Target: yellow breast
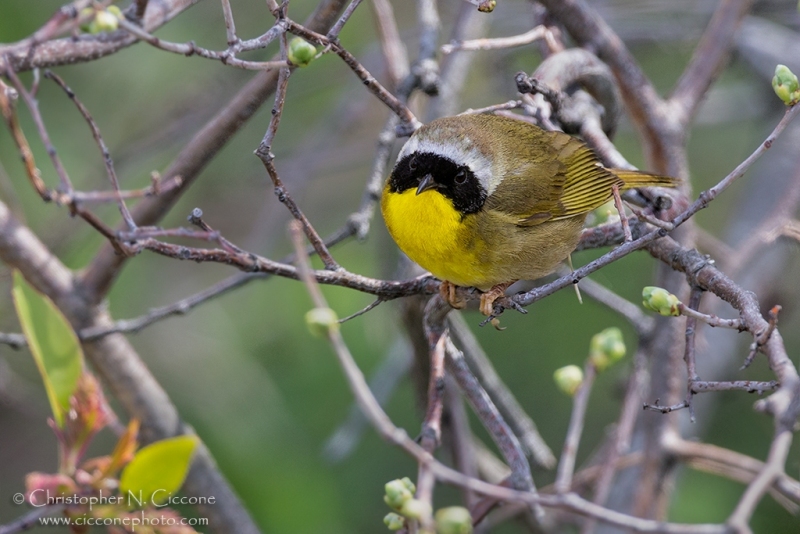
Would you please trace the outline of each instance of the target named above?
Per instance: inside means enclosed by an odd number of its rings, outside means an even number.
[[[484,248],[483,243],[475,239],[473,216],[462,221],[462,216],[453,206],[451,201],[435,190],[429,190],[417,195],[415,189],[409,189],[401,193],[392,193],[387,186],[383,193],[381,204],[383,214],[388,230],[402,251],[414,261],[440,279],[449,281],[457,285],[483,287],[486,283],[486,273],[481,273],[480,258]]]

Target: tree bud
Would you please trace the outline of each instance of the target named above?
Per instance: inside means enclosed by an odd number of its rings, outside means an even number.
[[[579,367],[575,365],[569,365],[558,369],[554,373],[554,379],[559,389],[571,396],[573,396],[581,385],[583,381],[583,370]]]
[[[642,294],[644,307],[665,316],[680,316],[679,308],[680,300],[674,295],[662,288],[652,286],[648,286],[643,288]]]

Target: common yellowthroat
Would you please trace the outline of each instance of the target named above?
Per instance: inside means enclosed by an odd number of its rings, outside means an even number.
[[[551,273],[577,246],[586,214],[610,200],[614,185],[621,191],[638,187],[676,185],[673,178],[626,170],[604,168],[585,144],[565,133],[545,130],[523,121],[492,115],[463,115],[438,119],[418,129],[400,151],[396,164],[384,188],[381,205],[387,228],[401,250],[422,267],[443,281],[443,296],[458,307],[453,286],[473,286],[484,292],[481,297],[481,312],[491,316],[494,301],[514,282],[521,279],[535,279]]]

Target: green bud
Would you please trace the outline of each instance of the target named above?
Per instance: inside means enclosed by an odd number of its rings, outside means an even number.
[[[579,367],[575,365],[570,365],[557,369],[554,373],[554,379],[557,386],[564,392],[573,397],[583,381],[583,370]]]
[[[606,367],[614,363],[624,357],[626,353],[626,348],[622,337],[622,333],[619,328],[613,327],[604,330],[593,337],[590,344],[590,352],[589,357],[591,362],[599,371],[603,371]]]
[[[339,329],[338,317],[335,311],[329,308],[313,308],[306,313],[305,318],[306,323],[311,333],[316,336],[321,337],[326,337],[328,333]]]
[[[107,10],[100,10],[95,13],[95,17],[89,24],[89,33],[96,34],[104,32],[110,32],[118,30],[119,20],[115,14]]]
[[[412,494],[416,493],[416,487],[409,477],[405,477],[399,480],[405,485],[405,486],[409,491]]]
[[[401,516],[393,512],[386,515],[383,520],[388,529],[392,531],[396,531],[400,530],[405,527],[405,519]]]
[[[435,521],[437,534],[472,534],[473,530],[472,523],[472,519],[470,513],[466,508],[457,506],[438,509],[435,515]]]
[[[317,53],[317,48],[300,37],[295,37],[289,43],[287,56],[291,63],[300,67],[305,67],[314,59]]]
[[[385,492],[384,501],[390,508],[400,511],[405,503],[413,498],[413,494],[402,480],[396,479],[385,484]]]
[[[644,307],[665,316],[680,316],[679,308],[680,300],[674,295],[662,288],[652,286],[648,286],[643,288],[642,294]]]
[[[492,12],[496,6],[496,0],[486,0],[481,2],[478,6],[478,10],[481,12],[488,13]]]
[[[792,105],[796,103],[800,100],[800,84],[796,75],[785,65],[780,64],[776,66],[774,78],[772,80],[772,87],[779,98],[787,105]]]
[[[424,501],[412,498],[406,501],[402,506],[399,512],[406,517],[411,519],[420,520],[430,517],[432,512],[431,505]]]
[[[106,9],[106,11],[110,13],[119,19],[123,17],[123,14],[119,7],[115,5],[109,5]]]

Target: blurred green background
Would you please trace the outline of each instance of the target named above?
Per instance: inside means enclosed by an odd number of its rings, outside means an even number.
[[[326,440],[346,419],[353,400],[329,346],[308,334],[302,317],[311,305],[303,287],[293,280],[275,279],[253,283],[204,305],[184,317],[169,318],[129,338],[187,420],[196,429],[264,532],[382,533],[383,484],[390,479],[416,475],[416,463],[367,429],[353,454],[334,464],[321,454]],[[254,74],[195,57],[187,58],[140,44],[98,61],[56,69],[92,112],[114,157],[124,189],[146,187],[151,171],[164,169],[188,140]],[[357,208],[372,161],[377,135],[389,113],[336,56],[325,56],[292,76],[284,115],[273,149],[283,181],[322,235],[330,234]],[[465,314],[501,375],[555,452],[560,451],[572,402],[557,391],[551,379],[554,369],[570,363],[583,364],[591,335],[608,326],[622,327],[631,355],[636,347],[634,333],[621,319],[587,298],[581,306],[571,291],[563,291],[531,307],[528,316],[506,313],[503,332],[480,327],[477,311]],[[237,134],[161,224],[166,227],[183,226],[192,207],[203,208],[205,220],[239,246],[278,259],[291,249],[286,235],[287,211],[275,198],[261,163],[253,154],[269,121],[269,103]],[[778,120],[780,109],[766,80],[737,58],[709,96],[688,141],[695,190],[714,184],[753,150]],[[56,470],[56,442],[46,423],[48,403],[29,353],[0,346],[0,525],[24,512],[10,502],[12,494],[23,490],[25,473]],[[687,61],[709,15],[670,6],[667,17],[642,5],[666,7],[670,2],[597,2],[615,29],[630,37],[633,51],[662,93],[669,91]],[[103,241],[100,236],[64,210],[42,202],[30,187],[6,128],[0,129],[0,196],[72,269],[84,268]],[[128,263],[109,297],[109,306],[116,319],[133,317],[193,294],[234,272],[227,266],[180,262],[145,252]],[[78,189],[107,189],[103,162],[84,122],[62,91],[44,80],[38,99],[51,137]],[[696,413],[699,421],[691,430],[712,443],[764,459],[772,437],[772,421],[752,411],[754,397],[741,393],[721,393]],[[532,46],[512,50],[476,53],[461,108],[485,106],[514,98],[513,73],[534,70],[540,59]],[[744,485],[684,469],[669,510],[672,521],[722,522],[741,496]],[[344,325],[341,331],[366,375],[376,369],[402,337],[398,302],[390,302]],[[631,357],[600,376],[592,397],[578,461],[586,460],[617,415]],[[372,277],[395,278],[398,254],[378,216],[367,241],[340,244],[333,254],[346,269]],[[158,37],[220,50],[226,46],[220,3],[211,0],[200,3],[157,32]],[[745,203],[769,184],[770,174],[761,167],[733,187],[698,217],[700,224],[724,239],[731,237],[726,229],[743,217]],[[60,0],[3,0],[0,4],[0,43],[12,42],[30,35],[62,4]],[[653,279],[654,262],[642,252],[602,269],[592,278],[635,302]],[[365,2],[345,28],[340,39],[379,80],[386,80],[369,6]],[[781,328],[791,355],[797,360],[800,338],[793,299],[796,295],[797,246],[788,245],[786,287],[776,286],[764,304],[782,303]],[[529,2],[505,0],[488,19],[490,36],[513,35],[528,30],[532,19]],[[422,417],[412,382],[404,378],[386,406],[392,419],[414,436]],[[262,34],[272,21],[262,2],[231,0],[240,37]],[[755,532],[798,532],[800,522],[767,497],[753,518]],[[725,375],[704,379],[771,379],[763,357],[744,373],[736,372],[748,349],[743,335]],[[354,291],[325,287],[324,292],[340,316],[350,315],[373,300]],[[416,51],[415,2],[397,1],[393,3],[411,58]],[[26,109],[20,109],[21,121],[46,181],[53,186],[56,180]],[[0,332],[19,331],[9,296],[10,271],[1,269]],[[634,132],[625,122],[615,142],[632,163],[645,165]],[[441,0],[442,42],[446,42],[463,1]],[[310,0],[292,0],[289,16],[302,21],[316,3]],[[92,446],[93,454],[107,454],[114,440],[107,431]],[[790,476],[800,477],[800,449],[795,444],[787,468]],[[458,501],[457,491],[438,487],[436,506]],[[759,4],[768,18],[787,11],[779,1]],[[784,139],[767,158],[797,156]],[[96,209],[108,223],[120,219],[114,205]],[[680,26],[679,38],[667,40],[656,29]],[[534,473],[540,487],[554,480],[551,471]],[[798,16],[792,8],[781,23],[797,26]],[[276,52],[273,46],[246,59],[266,59]],[[493,531],[501,533],[523,532],[512,522]],[[597,256],[596,252],[574,255],[578,266]],[[667,417],[687,418],[683,411]]]

